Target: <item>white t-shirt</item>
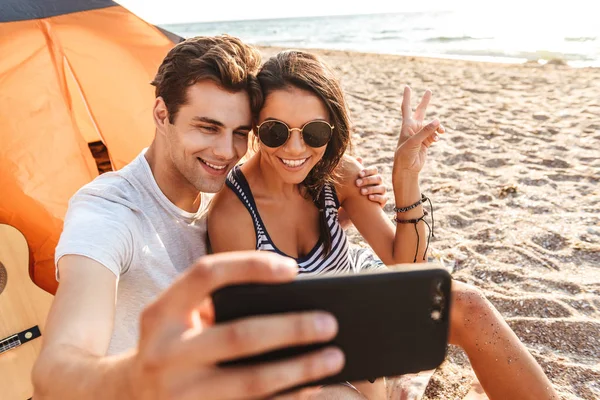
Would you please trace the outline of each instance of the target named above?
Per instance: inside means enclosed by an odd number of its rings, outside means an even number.
[[[129,164],[120,170],[103,174],[82,188],[71,198],[63,229],[55,254],[55,264],[64,255],[82,255],[98,262],[114,273],[118,280],[116,310],[113,334],[107,354],[116,354],[136,346],[139,334],[139,317],[142,309],[170,284],[183,271],[201,256],[206,255],[206,212],[210,197],[203,193],[200,209],[195,213],[186,212],[171,203],[158,187],[145,156],[145,149]]]

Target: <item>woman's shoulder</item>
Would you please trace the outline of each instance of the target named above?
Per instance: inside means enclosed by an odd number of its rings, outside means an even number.
[[[208,216],[208,231],[213,251],[216,252],[242,250],[253,250],[255,247],[254,227],[251,215],[242,202],[230,187],[223,187],[213,198],[209,207]]]
[[[227,220],[244,211],[245,207],[244,206],[232,188],[226,185],[218,192],[214,195],[210,203],[208,214],[210,218],[221,220]]]

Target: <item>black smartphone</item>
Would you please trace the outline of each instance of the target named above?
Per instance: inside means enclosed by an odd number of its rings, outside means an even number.
[[[246,285],[227,287],[213,293],[216,324],[251,316],[313,310],[323,310],[331,313],[337,318],[339,329],[337,336],[331,342],[283,349],[251,357],[225,362],[222,366],[268,362],[298,355],[330,345],[338,346],[344,353],[346,361],[343,369],[339,374],[306,385],[318,385],[349,381],[372,380],[379,377],[401,375],[435,368],[444,360],[446,353],[449,321],[451,277],[446,270],[434,264],[423,264],[417,267],[411,264],[395,266],[378,271],[347,275],[300,277],[289,283],[273,285]]]

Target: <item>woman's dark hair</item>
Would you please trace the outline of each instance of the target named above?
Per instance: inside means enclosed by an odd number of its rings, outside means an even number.
[[[335,177],[334,172],[344,153],[350,145],[350,126],[349,115],[342,89],[331,68],[315,55],[294,49],[281,52],[267,60],[257,75],[265,100],[273,91],[284,90],[293,87],[313,93],[322,100],[329,112],[330,122],[334,127],[333,133],[322,158],[313,168],[303,182],[307,192],[320,211],[320,236],[324,242],[326,254],[331,250],[331,236],[325,218],[325,200],[322,194],[323,187],[327,184],[333,184]],[[258,121],[258,114],[254,117]]]

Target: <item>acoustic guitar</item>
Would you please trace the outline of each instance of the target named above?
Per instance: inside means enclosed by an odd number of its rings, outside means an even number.
[[[25,400],[32,397],[33,391],[31,380],[32,367],[40,351],[45,322],[53,296],[39,288],[31,281],[28,270],[29,262],[29,249],[25,238],[20,231],[8,225],[0,224],[0,398],[10,400]]]

